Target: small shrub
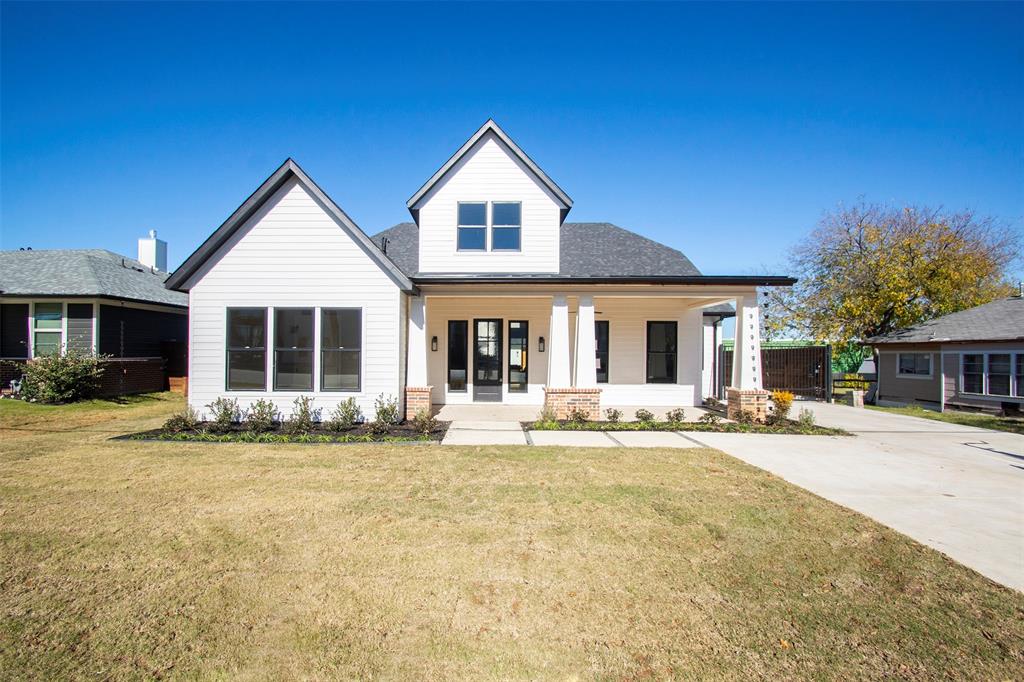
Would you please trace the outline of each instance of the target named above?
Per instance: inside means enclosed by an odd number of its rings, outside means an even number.
[[[754,424],[755,420],[755,416],[754,412],[747,410],[742,410],[737,413],[735,421],[740,424],[746,425],[750,425]]]
[[[713,409],[719,410],[724,409],[724,405],[720,400],[715,397],[708,397],[703,400],[704,406]]]
[[[199,430],[200,420],[198,413],[189,404],[182,412],[172,415],[164,424],[164,430],[173,433],[181,433],[196,432]]]
[[[640,409],[635,412],[635,418],[637,422],[648,424],[655,422],[655,415],[648,410],[644,409]]]
[[[335,431],[344,431],[352,428],[363,420],[362,412],[354,398],[350,397],[348,399],[338,404],[331,413],[330,418],[326,421],[325,426],[328,430]]]
[[[387,397],[381,393],[375,401],[375,418],[368,426],[370,432],[378,435],[386,433],[391,427],[399,422],[400,418],[398,399],[394,397]]]
[[[771,392],[771,398],[774,406],[773,419],[774,422],[783,422],[788,418],[794,399],[794,394],[788,391],[776,390]]]
[[[273,430],[278,419],[278,413],[275,404],[270,400],[262,398],[251,404],[245,414],[245,422],[249,431],[255,433],[265,433]]]
[[[63,354],[46,355],[31,360],[23,364],[13,365],[23,373],[21,396],[27,400],[45,403],[58,404],[80,401],[94,396],[99,386],[99,382],[104,370],[102,363],[105,357],[69,351]]]
[[[698,420],[700,423],[705,424],[716,426],[721,424],[722,420],[720,416],[714,413],[708,412],[702,415]]]
[[[685,421],[685,410],[682,408],[674,408],[676,409],[669,410],[666,414],[666,421],[672,423],[681,423]]]
[[[413,419],[413,425],[416,431],[424,435],[430,435],[437,427],[437,421],[428,408],[421,408],[415,415]]]
[[[802,428],[809,429],[815,426],[815,417],[813,412],[807,408],[801,408],[801,409],[798,415],[798,422]]]
[[[315,426],[317,419],[317,411],[313,409],[313,399],[308,396],[299,396],[294,400],[292,412],[289,419],[285,424],[285,429],[288,434],[308,434]]]
[[[551,430],[556,428],[558,424],[557,419],[557,414],[553,408],[549,406],[544,406],[533,424],[533,428],[541,430]]]
[[[573,407],[568,416],[570,421],[577,425],[585,424],[589,419],[589,411],[581,409],[577,407]]]
[[[211,431],[220,433],[230,431],[234,423],[240,420],[241,414],[237,400],[221,397],[206,406],[211,412],[211,423],[210,427]]]
[[[608,408],[605,412],[606,418],[608,422],[613,423],[617,423],[621,421],[622,415],[622,411],[614,408]]]

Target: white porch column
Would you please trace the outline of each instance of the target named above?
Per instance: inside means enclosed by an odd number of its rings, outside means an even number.
[[[427,387],[427,366],[426,309],[424,297],[412,297],[409,304],[408,341],[408,351],[406,385],[410,387]]]
[[[552,311],[547,348],[548,358],[548,387],[555,388],[571,388],[569,341],[568,305],[566,295],[554,295],[552,299]]]
[[[760,390],[763,386],[761,360],[761,349],[758,300],[756,290],[736,298],[736,324],[731,386],[743,390]]]
[[[702,365],[703,343],[703,309],[699,307],[691,307],[681,311],[678,317],[677,382],[683,386],[690,387],[689,404],[693,406],[700,406],[702,402]]]
[[[597,387],[596,370],[596,341],[594,305],[592,296],[580,296],[578,300],[578,309],[575,339],[576,345],[574,358],[575,362],[575,386],[582,388],[593,388]]]

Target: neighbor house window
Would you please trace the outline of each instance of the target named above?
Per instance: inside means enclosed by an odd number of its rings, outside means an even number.
[[[909,376],[930,377],[932,373],[931,366],[932,356],[928,353],[898,353],[898,375],[905,376]]]
[[[1011,395],[1011,354],[988,354],[988,388],[987,393],[992,395],[1007,396]]]
[[[596,376],[597,383],[608,383],[609,379],[609,321],[595,321]]]
[[[454,392],[465,392],[467,388],[468,348],[468,320],[450,320],[448,324],[448,390]]]
[[[362,330],[361,321],[363,312],[359,309],[322,309],[321,316],[321,389],[327,391],[359,391],[360,385],[361,347]]]
[[[1015,391],[1014,395],[1017,397],[1024,397],[1024,353],[1015,354]]]
[[[964,354],[962,357],[962,391],[965,393],[974,393],[979,394],[984,393],[984,354]]]
[[[491,250],[508,250],[519,251],[521,246],[521,204],[517,202],[493,202],[492,207],[492,227]]]
[[[312,390],[313,384],[314,312],[312,308],[293,309],[289,308],[277,308],[275,312],[274,324],[275,346],[275,363],[274,386],[275,390],[286,390],[305,391]]]
[[[677,351],[677,322],[649,321],[647,325],[647,355],[646,362],[648,383],[674,383],[676,379]]]
[[[58,302],[35,303],[34,318],[33,357],[57,354],[61,352],[63,336],[63,304]]]
[[[966,353],[962,356],[961,377],[961,392],[1002,397],[1024,397],[1024,354],[998,353]]]
[[[93,320],[93,303],[67,303],[67,339],[66,346],[67,350],[82,354],[90,354],[94,351],[93,338],[94,325]]]
[[[509,392],[528,392],[528,386],[528,321],[509,321],[508,341],[509,345],[509,367],[508,388]]]
[[[487,205],[483,202],[459,202],[458,207],[458,222],[457,249],[462,250],[486,250],[487,216]]]
[[[243,391],[248,390],[262,391],[266,389],[266,334],[267,312],[265,308],[227,308],[227,373],[226,378],[227,390]]]

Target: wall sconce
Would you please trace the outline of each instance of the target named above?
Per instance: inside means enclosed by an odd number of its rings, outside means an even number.
[[[431,340],[431,351],[436,352],[438,348],[438,338],[437,336],[433,336]]]
[[[545,341],[544,337],[539,337],[538,350],[540,352],[545,352]]]

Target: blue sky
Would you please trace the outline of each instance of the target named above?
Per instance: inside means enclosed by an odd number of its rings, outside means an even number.
[[[466,138],[491,116],[575,199],[570,221],[611,221],[681,249],[707,274],[780,271],[785,249],[811,229],[824,211],[857,200],[939,205],[997,216],[1019,231],[1024,222],[1024,4],[875,5],[359,4],[2,4],[0,27],[0,247],[101,247],[132,255],[137,237],[154,228],[170,243],[170,264],[178,264],[290,155],[370,234],[409,218],[404,202]]]

